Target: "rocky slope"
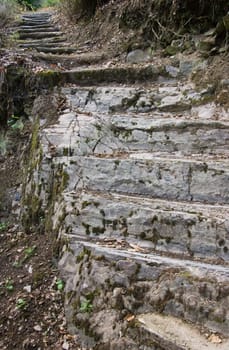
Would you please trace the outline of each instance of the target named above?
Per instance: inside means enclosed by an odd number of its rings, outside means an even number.
[[[34,127],[28,159],[26,178],[22,192],[23,201],[21,216],[26,230],[48,231],[59,244],[57,251],[62,254],[58,265],[66,284],[66,315],[71,332],[79,334],[83,347],[97,349],[197,349],[197,342],[200,349],[226,349],[228,345],[229,316],[228,309],[229,274],[228,266],[229,254],[229,226],[228,222],[229,204],[228,182],[229,178],[228,147],[229,134],[228,111],[224,106],[214,102],[215,86],[210,84],[197,88],[190,78],[193,73],[205,74],[209,62],[199,58],[185,59],[181,57],[175,65],[173,59],[153,63],[106,65],[85,67],[79,66],[69,70],[58,69],[58,58],[55,53],[70,53],[68,45],[62,44],[63,36],[49,22],[52,14],[42,12],[23,16],[23,25],[20,29],[21,47],[35,49],[43,53],[43,61],[51,59],[57,64],[56,70],[38,73],[38,82],[44,88],[33,104]],[[229,91],[226,82],[221,81],[225,95]],[[70,56],[74,65],[79,64],[79,58]]]

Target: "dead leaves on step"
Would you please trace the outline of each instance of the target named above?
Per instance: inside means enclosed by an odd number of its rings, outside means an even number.
[[[212,334],[207,338],[209,342],[216,344],[218,344],[222,343],[222,340],[219,335],[215,334]]]
[[[129,251],[143,253],[147,253],[147,250],[141,247],[136,244],[127,242],[128,241],[123,240],[119,240],[107,238],[105,238],[105,239],[97,243],[100,245],[106,246],[110,248],[122,249],[126,249]]]

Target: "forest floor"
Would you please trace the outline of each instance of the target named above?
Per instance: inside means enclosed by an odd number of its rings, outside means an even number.
[[[38,349],[73,350],[82,349],[78,346],[77,338],[68,334],[64,313],[64,284],[58,274],[57,263],[53,257],[53,239],[46,233],[37,234],[33,232],[26,234],[22,231],[15,213],[18,208],[17,188],[21,181],[22,175],[20,169],[20,154],[28,137],[26,131],[15,137],[10,139],[10,149],[5,155],[0,157],[0,281],[0,297],[1,301],[0,316],[0,350],[7,350]],[[14,204],[12,209],[12,200]]]

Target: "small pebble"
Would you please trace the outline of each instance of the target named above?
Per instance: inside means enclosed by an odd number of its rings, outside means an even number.
[[[62,346],[62,349],[67,350],[69,349],[69,343],[65,341]]]
[[[37,325],[33,327],[34,330],[38,332],[41,332],[42,330],[41,326]]]

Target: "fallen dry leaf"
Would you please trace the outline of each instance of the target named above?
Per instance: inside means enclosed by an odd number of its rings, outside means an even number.
[[[139,252],[145,252],[145,249],[140,247],[140,246],[130,243],[129,244],[129,245],[134,251]]]
[[[126,316],[125,319],[127,322],[131,322],[132,321],[135,319],[135,315],[130,315],[130,314]]]
[[[222,343],[222,339],[217,335],[215,334],[211,334],[208,338],[208,340],[212,343],[213,343],[217,344]]]

